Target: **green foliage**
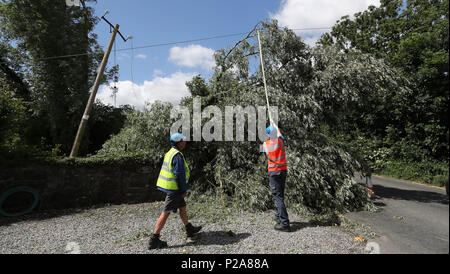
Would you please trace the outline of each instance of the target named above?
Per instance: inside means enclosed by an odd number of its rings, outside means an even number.
[[[380,139],[376,136],[366,136],[361,133],[344,134],[336,136],[334,141],[347,148],[351,151],[352,155],[358,159],[362,159],[363,166],[363,170],[368,173],[373,173],[390,176],[402,179],[443,186],[444,178],[448,178],[449,172],[449,166],[448,161],[437,160],[429,157],[425,157],[426,153],[420,144],[414,144],[404,139],[399,142],[393,142],[390,135],[395,133],[395,129],[389,127],[386,139]]]
[[[127,153],[120,155],[105,155],[101,156],[97,155],[85,158],[71,158],[67,157],[57,158],[50,158],[44,159],[47,163],[66,166],[79,167],[96,168],[107,167],[128,168],[133,169],[140,168],[146,166],[158,166],[162,163],[162,159],[160,155],[154,155],[150,153],[140,152],[135,152],[131,153]]]
[[[117,134],[124,126],[126,119],[127,113],[133,112],[133,108],[127,105],[118,108],[111,106],[105,105],[98,100],[93,106],[90,118],[89,125],[90,125],[89,130],[84,138],[88,141],[88,151],[93,154],[102,148],[103,144],[113,135]]]
[[[363,12],[355,14],[353,18],[345,16],[340,19],[330,32],[323,36],[320,43],[324,45],[335,45],[346,52],[357,49],[365,53],[369,53],[378,58],[382,58],[390,65],[396,68],[409,79],[411,92],[407,93],[397,89],[392,89],[388,98],[380,97],[378,91],[367,95],[367,100],[372,103],[365,108],[346,106],[348,112],[342,132],[361,131],[368,137],[375,135],[379,139],[386,139],[385,146],[392,149],[394,159],[401,159],[405,161],[419,161],[424,157],[444,161],[448,160],[449,148],[448,110],[449,88],[448,76],[449,68],[449,0],[408,0],[405,7],[402,0],[382,0],[379,8],[371,7]]]
[[[25,125],[30,129],[27,138],[31,144],[38,145],[41,137],[45,137],[51,147],[60,144],[62,153],[69,153],[82,115],[89,95],[89,90],[93,83],[97,73],[97,69],[103,56],[103,52],[96,40],[96,36],[93,32],[95,24],[100,20],[94,16],[94,10],[90,7],[67,7],[64,1],[56,0],[33,1],[29,0],[11,0],[0,2],[0,76],[5,77],[6,81],[17,89],[19,95],[29,103],[29,123]],[[103,82],[111,78],[113,73],[117,71],[117,66],[108,71],[103,78]],[[52,58],[80,53],[88,53],[84,55],[67,58]],[[87,142],[82,142],[81,152],[86,153],[89,148]]]
[[[168,139],[170,126],[173,121],[170,117],[170,111],[173,106],[169,103],[156,102],[153,104],[148,104],[143,112],[135,110],[127,112],[125,125],[120,132],[104,143],[103,147],[96,155],[121,155],[129,153],[140,153],[147,152],[162,157],[166,151],[165,151],[170,144]]]
[[[433,176],[433,178],[432,185],[442,187],[444,187],[446,182],[449,178],[448,173],[446,177],[446,175],[437,175]]]
[[[22,138],[22,128],[25,122],[26,112],[26,108],[22,100],[13,95],[15,94],[7,84],[4,79],[0,78],[0,154],[8,154],[15,150],[24,150],[24,144]]]
[[[135,171],[147,166],[152,167],[160,166],[162,159],[159,155],[156,156],[149,153],[129,153],[122,155],[106,155],[100,156],[96,155],[89,157],[79,158],[73,158],[62,156],[55,156],[55,153],[40,153],[39,155],[35,154],[31,157],[25,158],[8,158],[0,157],[0,164],[3,166],[12,166],[35,165],[81,168],[118,168],[126,170]],[[157,171],[150,169],[150,171]],[[156,176],[157,174],[151,173]]]
[[[436,160],[424,159],[419,162],[410,162],[394,160],[387,160],[381,169],[376,172],[383,175],[393,176],[397,178],[419,182],[431,184],[438,186],[444,186],[445,180],[449,178],[449,170],[448,163],[444,162],[437,162]]]

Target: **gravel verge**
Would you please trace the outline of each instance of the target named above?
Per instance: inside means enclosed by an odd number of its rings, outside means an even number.
[[[219,203],[208,204],[202,203],[193,203],[188,200],[188,215],[193,225],[203,225],[202,231],[193,238],[187,238],[178,214],[171,214],[161,234],[161,239],[168,242],[169,248],[148,251],[147,245],[157,219],[163,206],[163,202],[144,203],[138,204],[106,205],[88,209],[56,210],[35,213],[21,217],[9,218],[0,217],[0,254],[59,254],[70,253],[93,254],[233,254],[356,254],[365,253],[365,241],[355,237],[361,235],[353,222],[351,226],[316,225],[310,222],[307,218],[290,213],[291,224],[293,232],[287,233],[273,230],[275,223],[272,211],[255,213],[240,211],[224,207]]]

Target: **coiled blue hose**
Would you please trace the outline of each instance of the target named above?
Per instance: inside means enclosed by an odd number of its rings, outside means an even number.
[[[24,186],[18,186],[20,187],[15,187],[8,190],[2,194],[1,193],[0,200],[0,214],[7,217],[14,217],[23,215],[32,212],[34,209],[38,204],[40,197],[38,191],[33,188]],[[11,213],[7,212],[3,209],[3,204],[6,199],[13,194],[17,193],[18,192],[28,192],[32,194],[34,198],[34,201],[30,208],[27,209],[23,211],[15,213]]]

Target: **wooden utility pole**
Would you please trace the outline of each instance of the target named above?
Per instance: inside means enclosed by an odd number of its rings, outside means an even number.
[[[89,117],[91,111],[95,100],[96,94],[98,90],[102,76],[103,76],[113,44],[117,33],[119,28],[119,24],[116,24],[113,31],[108,45],[102,61],[100,67],[100,69],[98,73],[87,104],[85,110],[84,114],[80,123],[74,143],[71,152],[70,157],[75,157],[78,155],[78,151],[81,143]]]

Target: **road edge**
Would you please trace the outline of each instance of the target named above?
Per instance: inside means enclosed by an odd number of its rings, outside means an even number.
[[[445,186],[441,187],[432,185],[431,184],[421,183],[413,181],[402,179],[401,179],[394,177],[385,175],[373,174],[372,175],[372,176],[382,178],[387,178],[397,180],[402,182],[415,184],[425,186],[434,188],[442,190],[446,191],[445,190]]]

